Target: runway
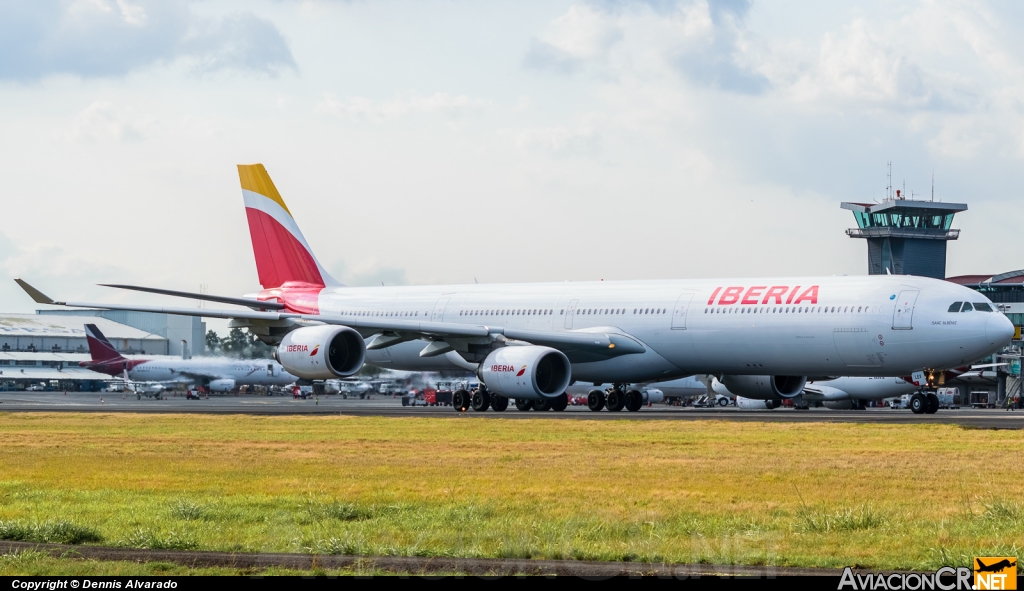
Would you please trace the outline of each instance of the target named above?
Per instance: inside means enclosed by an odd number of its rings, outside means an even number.
[[[955,424],[979,428],[1004,429],[1024,429],[1024,411],[1008,412],[1004,410],[982,409],[941,410],[933,415],[915,415],[908,410],[881,408],[858,411],[838,411],[826,409],[797,410],[791,409],[751,410],[732,407],[707,409],[661,406],[646,407],[637,412],[592,412],[585,407],[570,407],[562,412],[520,412],[511,407],[503,412],[457,412],[450,407],[403,407],[399,398],[381,397],[366,400],[344,399],[337,395],[303,400],[290,397],[241,395],[212,396],[208,399],[188,400],[181,396],[171,396],[162,400],[148,399],[137,400],[134,396],[118,393],[0,392],[0,412],[86,412],[185,413],[274,415],[332,415],[482,419],[507,419],[540,418],[555,420],[702,420],[792,422],[842,422],[892,424]]]

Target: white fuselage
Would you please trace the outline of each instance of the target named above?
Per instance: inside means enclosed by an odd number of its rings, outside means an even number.
[[[594,383],[659,381],[695,374],[850,376],[903,376],[922,369],[941,369],[961,366],[996,352],[1011,340],[1013,327],[1005,315],[994,312],[948,313],[953,302],[989,302],[974,290],[940,280],[910,276],[833,277],[689,280],[355,288],[323,288],[317,302],[321,314],[345,317],[381,317],[544,331],[588,331],[628,335],[642,344],[647,352],[572,365],[572,379]],[[367,362],[408,371],[466,368],[452,353],[436,357],[419,357],[426,341],[412,341],[367,353]]]
[[[225,358],[203,358],[181,359],[169,358],[151,358],[134,366],[127,373],[131,380],[139,382],[169,382],[202,384],[214,380],[232,380],[238,385],[246,385],[281,386],[294,383],[298,378],[290,374],[277,361],[264,359],[244,360]]]

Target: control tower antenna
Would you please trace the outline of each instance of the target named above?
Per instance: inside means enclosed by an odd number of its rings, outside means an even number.
[[[891,161],[887,161],[887,179],[886,196],[886,200],[892,200],[891,171]]]

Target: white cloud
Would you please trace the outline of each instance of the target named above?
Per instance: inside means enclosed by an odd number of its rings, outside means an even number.
[[[362,97],[356,97],[346,100],[342,100],[332,93],[326,93],[316,107],[315,112],[319,114],[327,114],[350,119],[356,121],[384,121],[415,114],[437,115],[450,119],[457,119],[490,105],[487,101],[463,95],[454,95],[438,92],[428,96],[418,96],[380,101],[375,101]]]
[[[374,258],[363,260],[352,269],[344,260],[339,260],[331,266],[329,272],[336,280],[348,286],[375,286],[386,285],[391,286],[409,284],[405,268],[383,265]]]
[[[754,68],[750,56],[754,43],[742,23],[749,6],[746,2],[726,3],[704,0],[688,0],[677,2],[628,2],[621,4],[581,4],[570,7],[566,13],[554,20],[533,40],[525,59],[527,66],[572,73],[586,69],[615,80],[637,76],[675,77],[679,76],[701,87],[711,87],[744,94],[756,94],[768,89],[767,79]]]
[[[66,133],[66,140],[73,142],[79,141],[94,142],[107,139],[123,141],[138,141],[145,137],[147,129],[152,127],[155,122],[151,119],[133,116],[129,110],[115,108],[111,103],[104,101],[95,101],[76,115],[73,120],[70,128]]]
[[[119,76],[160,63],[167,63],[182,59],[191,61],[202,71],[229,69],[257,71],[271,74],[296,67],[287,43],[275,26],[268,21],[246,12],[229,15],[220,19],[199,16],[187,0],[41,0],[0,3],[0,79],[30,81],[54,75],[69,74],[85,78]]]
[[[601,141],[597,125],[592,122],[584,122],[574,126],[561,125],[549,127],[537,127],[504,132],[510,133],[516,146],[522,149],[538,152],[543,154],[561,156],[591,156],[596,154],[600,151]]]

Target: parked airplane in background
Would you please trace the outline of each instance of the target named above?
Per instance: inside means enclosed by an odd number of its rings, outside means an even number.
[[[91,308],[146,311],[230,319],[277,348],[278,360],[294,375],[313,380],[352,376],[368,361],[384,367],[416,371],[460,368],[476,372],[484,388],[452,395],[456,409],[505,410],[511,398],[561,410],[567,405],[566,389],[572,381],[615,384],[602,404],[611,410],[641,407],[644,395],[628,384],[664,381],[697,374],[725,375],[730,391],[751,398],[779,400],[800,395],[810,376],[900,376],[955,367],[997,352],[1012,339],[1013,325],[979,292],[943,280],[912,276],[880,276],[576,282],[488,285],[345,287],[330,277],[317,260],[263,165],[237,166],[262,291],[238,298],[123,285],[115,287],[242,306],[249,309],[172,308],[54,301],[19,278],[18,282],[38,303]],[[491,224],[492,231],[514,237],[515,229]],[[962,302],[971,302],[971,313],[961,313]],[[552,253],[552,261],[565,261],[564,253]],[[486,240],[470,247],[487,248]]]
[[[641,393],[643,405],[660,403],[669,398],[696,397],[707,393],[707,387],[695,375],[662,382],[635,385],[636,389]],[[608,392],[615,388],[610,384],[603,384],[599,386],[583,383],[579,383],[569,386],[567,392],[571,395],[577,396],[586,395],[589,409],[598,412],[604,407]],[[630,407],[629,410],[639,410],[639,407]]]
[[[840,377],[835,379],[810,381],[806,384],[800,396],[805,403],[820,403],[825,407],[838,410],[844,410],[863,407],[864,402],[874,400],[882,400],[916,392],[920,390],[918,386],[899,377]],[[775,408],[779,406],[776,401],[752,400],[737,395],[737,406],[743,408]],[[921,412],[933,413],[938,410],[938,397],[933,401],[925,394],[926,400]],[[730,391],[716,377],[712,383],[712,388],[716,393],[731,395]]]
[[[156,398],[158,400],[162,399],[162,395],[166,388],[163,384],[155,382],[138,382],[131,380],[126,369],[122,373],[122,378],[125,389],[136,394],[138,400],[143,396]]]
[[[80,362],[80,366],[113,376],[122,375],[137,383],[144,383],[143,389],[174,383],[199,385],[216,392],[233,391],[238,385],[285,385],[293,383],[298,379],[289,373],[277,362],[263,359],[249,360],[239,360],[224,358],[195,358],[187,360],[169,357],[127,359],[117,351],[95,325],[86,323],[85,327],[91,360]]]

